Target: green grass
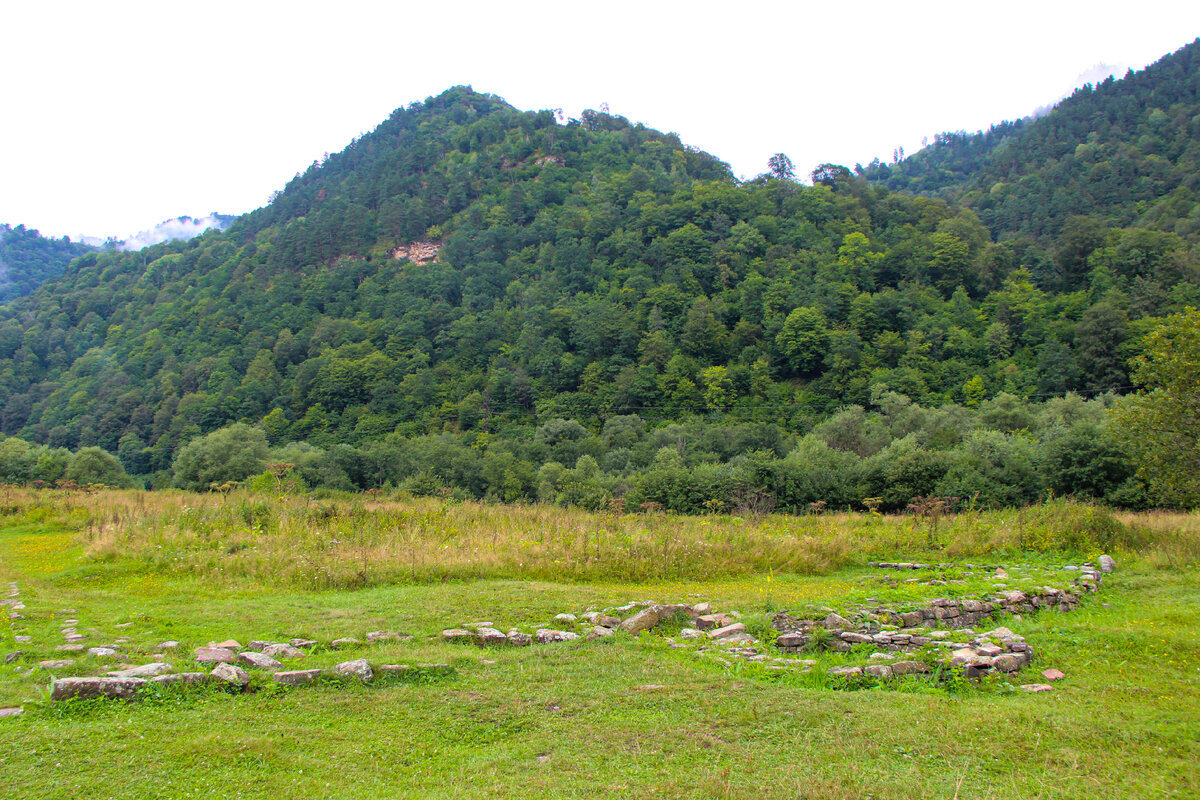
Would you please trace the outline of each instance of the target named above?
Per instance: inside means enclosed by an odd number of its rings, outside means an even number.
[[[0,530],[0,580],[19,582],[26,618],[0,630],[0,650],[8,652],[15,629],[36,639],[17,664],[0,667],[0,705],[25,704],[24,716],[0,720],[0,781],[6,797],[392,797],[951,798],[1194,797],[1200,794],[1200,647],[1194,638],[1200,613],[1200,582],[1194,564],[1127,552],[1100,592],[1071,614],[1044,613],[1005,623],[1036,647],[1037,661],[1011,683],[1038,682],[1040,670],[1053,665],[1068,675],[1051,694],[1013,692],[1001,678],[940,684],[917,678],[847,692],[830,686],[823,668],[864,658],[869,649],[846,655],[826,654],[812,673],[779,675],[749,663],[728,669],[651,635],[488,652],[439,642],[441,628],[479,619],[527,629],[549,624],[554,614],[639,600],[710,601],[717,610],[739,610],[752,626],[777,609],[849,608],[873,598],[898,606],[938,596],[983,593],[996,581],[960,566],[932,573],[889,573],[864,567],[866,556],[823,574],[745,570],[708,580],[684,575],[641,581],[536,579],[522,575],[400,583],[381,581],[357,589],[317,590],[269,577],[162,569],[135,551],[125,555],[92,551],[98,509],[81,516],[56,505],[42,515],[25,513]],[[177,638],[185,651],[212,640],[359,637],[376,629],[404,631],[415,639],[335,652],[318,648],[295,666],[321,666],[364,655],[375,663],[451,662],[449,676],[368,686],[325,683],[288,691],[258,682],[260,691],[237,696],[206,688],[163,690],[136,702],[45,703],[48,676],[17,674],[54,653],[64,609],[72,609],[91,646],[123,635],[131,652]],[[1028,563],[1030,583],[1089,554],[1051,551],[955,556],[947,545],[934,561]],[[967,583],[932,587],[903,581],[935,575]],[[887,539],[892,521],[879,519],[880,536]],[[898,561],[918,558],[912,550],[893,554]],[[1165,538],[1146,546],[1158,554]]]

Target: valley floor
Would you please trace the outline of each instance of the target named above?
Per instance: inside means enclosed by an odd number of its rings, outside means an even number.
[[[400,797],[943,798],[1200,797],[1200,646],[1195,639],[1200,609],[1200,575],[1193,564],[1162,564],[1132,553],[1118,555],[1118,569],[1072,613],[1047,612],[1003,623],[1034,645],[1037,661],[1019,677],[935,683],[916,677],[852,691],[830,684],[823,669],[779,675],[751,662],[726,667],[654,634],[489,651],[441,642],[440,630],[474,620],[494,621],[497,627],[548,625],[555,614],[641,601],[710,602],[716,610],[738,610],[753,631],[778,609],[844,609],[867,596],[889,599],[947,589],[899,582],[863,565],[846,565],[824,575],[758,573],[720,579],[619,582],[480,579],[316,591],[142,569],[118,557],[89,555],[80,520],[12,516],[0,533],[0,590],[13,583],[24,609],[0,632],[0,651],[24,653],[0,669],[0,706],[24,706],[22,715],[0,719],[0,784],[6,797]],[[377,630],[400,630],[414,638],[334,651],[317,646],[306,658],[315,667],[364,656],[374,663],[446,662],[450,675],[364,685],[324,683],[286,691],[256,678],[257,691],[234,695],[206,687],[165,690],[134,702],[48,702],[49,674],[37,662],[61,657],[63,619],[75,619],[88,647],[123,637],[123,650],[146,660],[161,640],[178,640],[180,664],[208,641],[305,638],[324,642]],[[1027,695],[1009,684],[1035,682],[1048,666],[1066,673],[1051,692]],[[96,674],[99,660],[77,654],[66,674]],[[1038,564],[1071,563],[1035,553]],[[824,654],[822,668],[846,657]]]

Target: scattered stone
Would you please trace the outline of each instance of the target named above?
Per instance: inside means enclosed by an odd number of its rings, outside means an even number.
[[[6,665],[14,662],[21,658],[24,654],[24,652],[19,650],[17,651],[13,651],[6,654],[4,661]]]
[[[85,649],[83,645],[79,644],[65,644],[54,647],[56,651],[73,652],[81,652]]]
[[[210,648],[214,648],[230,650],[239,650],[243,649],[242,645],[234,639],[229,639],[222,642],[214,644],[210,644]]]
[[[633,635],[636,635],[644,631],[652,629],[659,624],[662,619],[657,606],[653,606],[644,609],[620,624],[621,629]]]
[[[590,640],[612,636],[613,634],[613,630],[604,626],[594,625],[588,633],[586,638]]]
[[[997,568],[993,575],[993,578],[1000,579],[1005,579],[1009,578],[1009,574],[1002,568]]]
[[[853,628],[854,624],[849,620],[841,616],[835,612],[830,612],[823,622],[825,628],[831,630],[843,630]]]
[[[107,647],[94,647],[87,650],[88,655],[95,657],[109,657],[117,655],[118,651],[116,649]]]
[[[535,641],[539,644],[545,644],[572,641],[579,639],[579,635],[573,632],[553,630],[549,629],[538,629],[534,635]]]
[[[23,712],[23,708],[19,707],[8,707],[4,708],[0,708],[0,718],[13,717],[20,716]]]
[[[485,647],[506,645],[508,641],[506,634],[495,628],[491,627],[480,627],[475,630],[474,638],[477,644]]]
[[[729,625],[708,631],[709,638],[714,639],[724,639],[746,632],[746,627],[744,623],[739,622]]]
[[[926,674],[931,672],[931,667],[926,663],[919,661],[899,661],[890,665],[893,676],[900,676],[910,674]]]
[[[1044,670],[1041,674],[1043,678],[1051,682],[1063,679],[1066,677],[1064,673],[1059,670],[1054,668]]]
[[[14,637],[14,641],[20,643],[28,643],[32,641],[32,637],[27,635],[19,635]]]
[[[336,649],[359,646],[363,643],[359,640],[352,637],[337,638],[331,642],[331,648]],[[470,632],[468,630],[466,633],[469,638]]]
[[[235,653],[228,649],[216,647],[203,647],[195,649],[195,659],[198,663],[205,664],[215,664],[219,663],[230,664],[234,663],[237,657]]]
[[[679,638],[687,640],[695,640],[703,637],[703,632],[696,628],[683,628],[679,634]]]
[[[692,605],[691,610],[692,614],[696,616],[706,615],[711,613],[711,604],[707,602]]]
[[[130,627],[135,623],[131,622],[126,622],[124,623],[120,623],[115,625],[114,627],[119,628],[126,628]]]
[[[275,683],[292,686],[296,686],[310,683],[317,680],[323,672],[319,669],[278,671],[273,674],[272,678]]]
[[[175,649],[180,646],[180,642],[173,640],[169,640],[161,643],[156,646],[156,650],[166,650]]]
[[[286,658],[300,658],[306,655],[303,651],[290,644],[274,643],[265,646],[262,650],[262,655],[277,659]]]
[[[40,661],[38,665],[41,669],[49,671],[65,669],[75,665],[74,659],[62,659],[60,660],[46,660]]]
[[[888,665],[875,665],[868,665],[861,670],[866,675],[878,678],[885,679],[891,678],[893,673],[892,668]]]
[[[268,646],[271,642],[263,640],[252,640],[247,644],[246,649],[257,652],[261,652],[264,647]]]
[[[1054,687],[1048,684],[1033,683],[1035,684],[1024,684],[1019,687],[1021,690],[1032,693],[1036,693],[1053,691]]]
[[[208,682],[211,677],[208,673],[198,672],[186,672],[182,673],[166,674],[154,676],[148,679],[151,683],[162,684],[175,684],[179,683],[191,685]]]
[[[1013,653],[1006,653],[997,655],[992,658],[992,667],[998,671],[1007,672],[1017,672],[1024,664],[1024,660],[1020,655]]]
[[[371,667],[365,658],[340,663],[334,666],[332,671],[336,676],[350,678],[357,678],[365,683],[371,681],[373,677],[373,672]]]
[[[143,679],[134,677],[77,677],[58,679],[52,684],[51,701],[70,699],[90,699],[101,698],[130,700],[143,685],[147,682]]]
[[[577,619],[576,615],[568,613],[561,613],[554,616],[554,621],[565,623],[574,623]]]
[[[83,640],[87,638],[85,635],[76,633],[64,635],[64,638],[67,642],[72,643],[78,642]]]
[[[289,644],[293,647],[298,648],[308,648],[315,647],[318,643],[317,641],[309,639],[299,638],[293,638],[289,640]]]
[[[373,644],[383,641],[393,640],[397,641],[412,638],[396,632],[388,631],[375,631],[366,633],[366,638],[368,642]]]
[[[862,676],[863,672],[861,668],[853,666],[844,666],[842,667],[837,667],[827,670],[827,674],[833,677],[849,678]]]
[[[250,675],[244,670],[228,662],[217,663],[217,666],[211,671],[211,677],[229,684],[244,687],[250,682]]]
[[[238,655],[238,660],[250,666],[271,671],[275,671],[281,669],[283,665],[277,660],[271,657],[261,653],[251,651],[243,652]]]
[[[1106,573],[1110,573],[1114,571],[1116,567],[1115,559],[1106,554],[1099,557],[1099,567],[1101,572]]]
[[[442,638],[444,642],[454,643],[469,642],[474,641],[475,637],[474,633],[470,630],[465,628],[455,628],[442,630]]]
[[[509,645],[513,646],[522,647],[531,645],[533,641],[533,637],[531,634],[523,633],[513,629],[508,632],[506,636]]]
[[[607,615],[601,615],[596,620],[596,624],[612,629],[621,626],[622,620],[618,617]]]
[[[157,676],[170,671],[173,668],[171,664],[164,662],[152,662],[147,664],[123,670],[109,672],[108,675],[112,677],[134,677],[141,678]]]
[[[646,684],[635,687],[634,691],[641,693],[657,693],[667,691],[667,687],[665,685],[651,684]]]

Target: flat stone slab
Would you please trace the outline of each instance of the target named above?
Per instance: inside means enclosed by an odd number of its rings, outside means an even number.
[[[272,676],[273,681],[280,684],[292,686],[302,685],[313,682],[319,679],[322,674],[322,670],[318,669],[278,671]]]
[[[94,657],[110,657],[118,654],[118,650],[113,648],[101,647],[87,648],[87,654]]]
[[[146,683],[145,679],[132,677],[119,678],[115,677],[78,677],[55,680],[52,688],[51,700],[108,698],[113,699],[133,699],[139,689]]]
[[[231,650],[225,648],[213,647],[202,647],[195,650],[195,659],[198,663],[205,664],[216,664],[220,663],[231,664],[236,661],[237,655]]]
[[[476,639],[473,631],[465,628],[453,628],[451,629],[446,629],[442,631],[442,638],[444,642],[457,643],[472,642]]]
[[[250,675],[244,670],[232,664],[225,662],[221,662],[215,667],[210,674],[212,678],[218,680],[241,687],[246,686],[250,680]]]
[[[289,640],[289,644],[293,647],[298,648],[308,648],[316,646],[319,643],[315,640],[302,638],[293,638]]]
[[[257,652],[249,651],[238,654],[238,661],[252,667],[271,671],[275,671],[281,669],[283,665],[278,661],[271,657]]]
[[[573,632],[553,630],[549,629],[538,629],[534,635],[535,641],[540,644],[545,644],[572,641],[579,639],[579,635]]]
[[[374,675],[372,668],[366,659],[358,659],[340,663],[334,666],[332,671],[334,675],[346,678],[356,678],[364,682],[370,682]]]
[[[24,709],[21,707],[8,707],[4,708],[0,708],[0,718],[13,717],[19,716],[24,713]]]
[[[412,638],[408,636],[397,632],[387,631],[374,631],[366,633],[366,638],[369,643],[377,643],[383,641],[402,641]]]
[[[533,641],[533,637],[531,634],[523,633],[514,629],[509,631],[506,636],[509,645],[513,646],[522,647],[531,645]]]
[[[1037,693],[1054,691],[1054,687],[1048,684],[1043,684],[1036,683],[1032,684],[1026,684],[1019,687],[1022,690],[1031,693]]]
[[[708,631],[709,639],[721,639],[731,637],[738,634],[746,633],[747,629],[744,623],[738,622]]]
[[[81,652],[85,649],[84,645],[78,644],[65,644],[54,647],[56,651],[69,652]]]
[[[210,647],[217,648],[234,650],[238,650],[242,649],[242,645],[237,640],[230,639],[214,644],[210,644]]]
[[[153,662],[124,670],[114,671],[107,673],[111,676],[116,677],[136,677],[143,678],[157,676],[170,671],[172,669],[172,665],[166,662]]]
[[[509,644],[506,634],[493,627],[480,627],[475,630],[475,642],[481,646],[497,646]]]
[[[169,640],[161,643],[156,646],[156,650],[166,650],[178,648],[180,646],[180,642],[173,640]]]
[[[1045,670],[1041,673],[1043,678],[1051,682],[1063,679],[1067,676],[1058,669],[1051,668]]]
[[[358,646],[363,645],[361,641],[352,637],[344,637],[333,640],[330,646],[335,649]]]
[[[69,668],[75,664],[74,659],[62,659],[58,660],[48,660],[40,661],[38,665],[41,668],[45,670],[57,670]]]

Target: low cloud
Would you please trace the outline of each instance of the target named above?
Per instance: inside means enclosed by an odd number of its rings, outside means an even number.
[[[134,251],[156,244],[171,240],[185,240],[193,238],[210,229],[225,230],[229,225],[233,217],[214,213],[201,218],[183,216],[162,222],[150,229],[137,233],[117,245],[117,250]]]

